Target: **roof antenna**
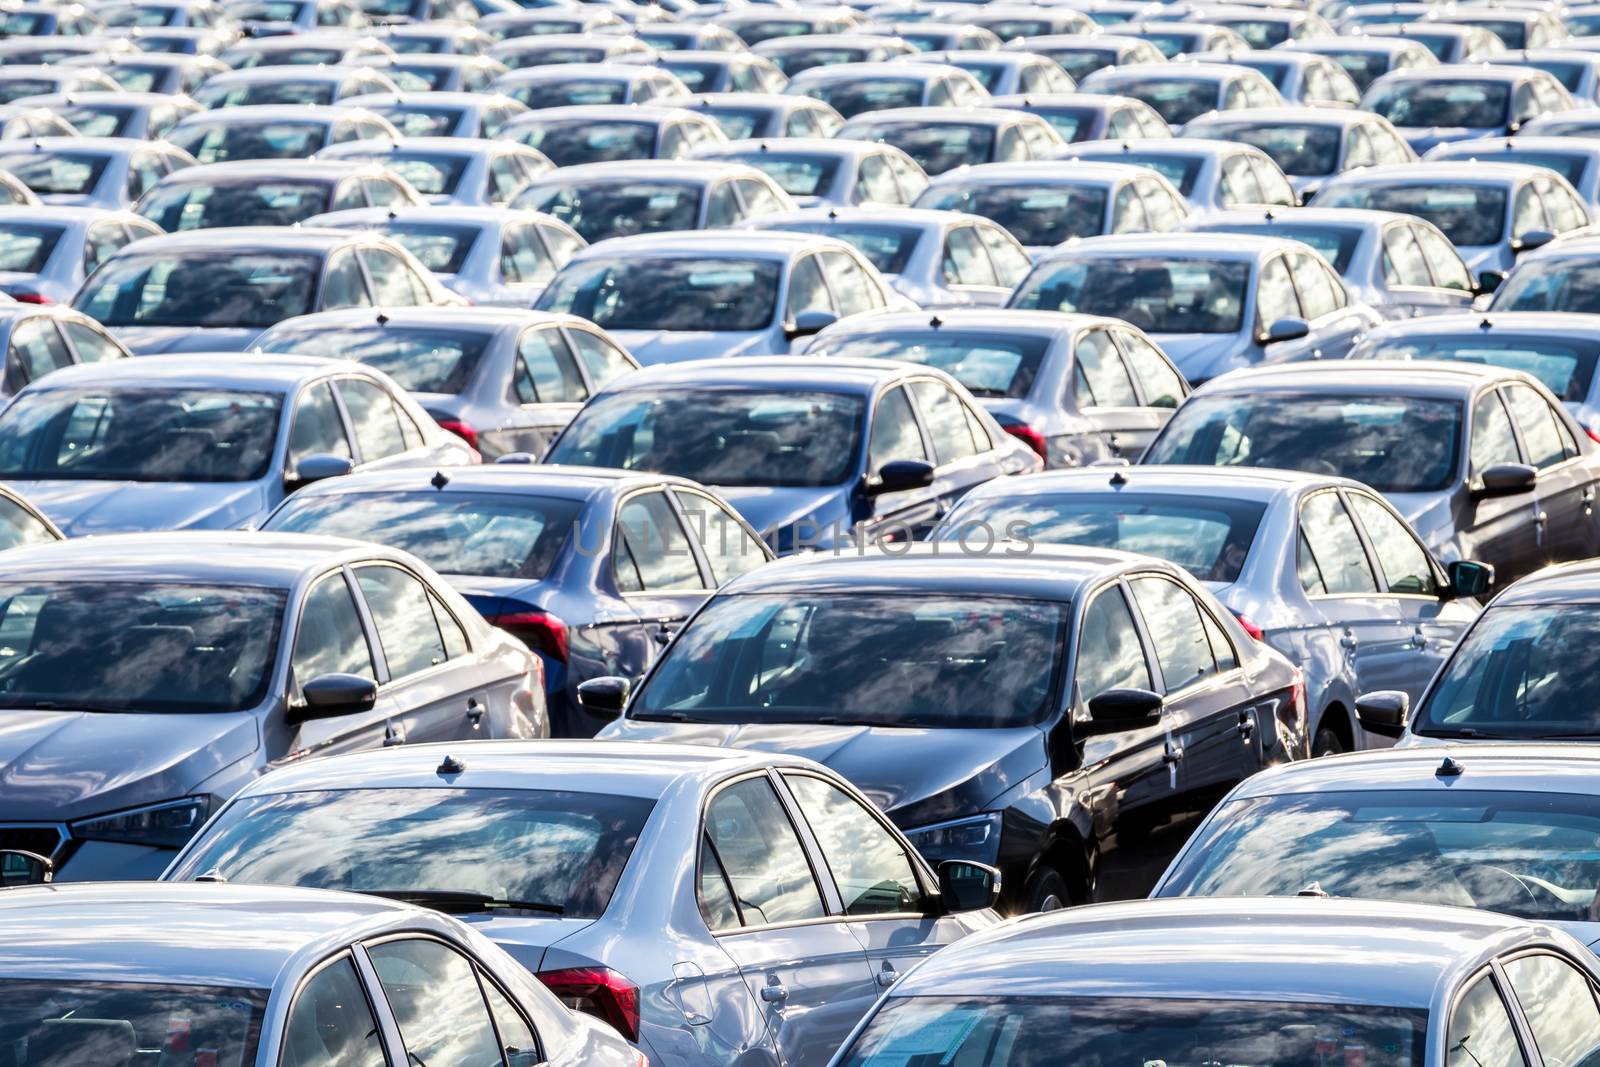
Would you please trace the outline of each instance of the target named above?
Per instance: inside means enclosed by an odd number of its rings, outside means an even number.
[[[449,484],[449,477],[441,470],[437,470],[430,480],[430,484],[437,490],[441,490]]]
[[[944,320],[937,314],[935,314],[930,318],[929,323],[930,327],[937,329],[943,325]]]
[[[377,312],[376,320],[379,325],[386,325],[390,318],[385,312],[381,310]]]
[[[1119,469],[1112,474],[1108,482],[1112,487],[1119,488],[1127,484],[1127,479],[1124,473]]]
[[[1304,897],[1318,897],[1325,898],[1331,895],[1321,887],[1320,882],[1314,880],[1298,891],[1297,896]]]
[[[1437,777],[1446,778],[1456,777],[1462,774],[1464,770],[1463,764],[1450,756],[1445,756],[1435,773]]]
[[[436,769],[436,774],[440,776],[450,776],[462,773],[466,768],[464,763],[452,755],[446,755],[442,761]]]
[[[1491,317],[1484,316],[1479,325],[1480,330],[1489,330],[1493,325]]]

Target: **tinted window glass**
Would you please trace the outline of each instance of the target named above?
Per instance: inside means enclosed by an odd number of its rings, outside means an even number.
[[[1303,556],[1309,548],[1310,562],[1315,571],[1315,582],[1308,584],[1305,577],[1306,559],[1301,558],[1302,582],[1307,592],[1315,594],[1338,594],[1374,592],[1377,586],[1370,564],[1354,524],[1335,492],[1321,492],[1312,496],[1302,505],[1300,519]]]
[[[746,331],[762,329],[773,321],[781,264],[772,260],[742,260],[696,257],[652,259],[634,257],[625,260],[589,258],[566,265],[538,300],[538,309],[574,313],[610,330],[616,329]]]
[[[284,1037],[284,1060],[296,1067],[384,1067],[387,1061],[372,1011],[354,967],[349,958],[341,958],[327,966],[311,979],[299,993],[292,1008]]]
[[[869,468],[875,473],[888,462],[902,460],[929,461],[926,449],[909,400],[904,388],[896,387],[883,395],[875,411],[869,451]]]
[[[762,544],[749,534],[735,516],[706,496],[674,489],[673,494],[683,514],[689,530],[701,546],[713,573],[713,581],[719,585],[743,574],[767,562],[767,554]]]
[[[1138,578],[1130,584],[1150,636],[1168,694],[1180,690],[1214,672],[1215,663],[1203,625],[1200,608],[1191,594],[1171,581],[1157,578]]]
[[[473,967],[462,955],[433,940],[405,939],[368,946],[368,952],[411,1060],[419,1063],[490,1064],[499,1063],[499,1043]]]
[[[1513,991],[1527,1019],[1542,1058],[1547,1067],[1573,1067],[1590,1059],[1600,1044],[1600,1014],[1589,979],[1573,965],[1554,955],[1534,954],[1507,961],[1504,966]]]
[[[528,330],[523,334],[517,349],[518,360],[514,378],[514,388],[517,400],[524,404],[553,403],[576,403],[587,399],[588,393],[577,367],[559,331],[554,328]]]
[[[307,456],[315,454],[329,454],[351,458],[351,452],[344,425],[335,404],[330,385],[320,382],[306,390],[297,401],[289,446],[289,464],[292,469]]]
[[[1081,701],[1086,702],[1109,689],[1132,688],[1152,690],[1154,686],[1131,612],[1120,589],[1111,588],[1099,594],[1086,612],[1079,644],[1074,681]]]
[[[1134,407],[1139,405],[1132,382],[1108,330],[1092,329],[1081,334],[1075,347],[1075,365],[1076,397],[1081,407]]]
[[[1105,232],[1107,205],[1106,189],[1087,185],[1075,186],[1061,182],[1045,185],[975,183],[941,184],[930,188],[917,199],[917,207],[964,212],[987,218],[1004,228],[1023,244],[1031,246],[1050,246],[1078,237],[1098,236]]]
[[[357,379],[338,379],[337,388],[351,420],[364,462],[369,462],[406,451],[407,447],[400,423],[402,415],[398,412],[390,395],[375,383]]]
[[[1360,493],[1348,493],[1347,499],[1371,542],[1389,591],[1402,594],[1439,595],[1440,588],[1426,551],[1400,520],[1375,500]]]
[[[618,578],[625,591],[643,591],[702,588],[705,584],[701,576],[687,535],[664,495],[658,492],[648,492],[629,500],[619,511],[615,562]]]
[[[356,674],[375,679],[376,675],[358,610],[342,575],[336,573],[323,578],[305,599],[296,635],[292,664],[295,681],[300,684],[328,673]]]
[[[73,306],[106,326],[182,326],[208,328],[267,328],[282,319],[311,312],[321,262],[314,256],[240,253],[216,255],[126,255],[104,265],[74,299]]]
[[[1162,333],[1234,333],[1241,329],[1251,265],[1237,261],[1143,257],[1084,256],[1041,269],[1016,290],[1010,307],[1077,312],[1121,318],[1146,331]]]
[[[706,830],[730,882],[744,925],[761,925],[821,917],[824,913],[820,894],[799,839],[770,783],[764,778],[754,778],[735,783],[718,793],[707,810]]]
[[[1512,1020],[1492,978],[1486,976],[1476,982],[1457,1004],[1452,1014],[1447,1042],[1449,1059],[1447,1067],[1523,1067],[1525,1062]]]
[[[935,452],[937,462],[940,466],[972,457],[977,450],[960,401],[943,383],[925,381],[913,382],[911,387]]]
[[[466,388],[492,334],[484,332],[399,326],[392,321],[383,326],[339,328],[322,326],[297,328],[285,323],[285,329],[272,331],[261,340],[262,351],[313,355],[360,361],[394,378],[402,388],[415,392],[458,394]]]
[[[1048,338],[1003,335],[997,331],[962,333],[946,326],[937,331],[920,333],[896,329],[891,333],[867,333],[856,336],[828,334],[821,337],[807,349],[807,354],[847,358],[874,358],[916,363],[935,367],[951,375],[976,396],[1021,398],[1028,394],[1050,342]]]
[[[809,775],[785,774],[786,781],[818,841],[848,916],[921,912],[925,901],[906,847],[858,802],[833,784]]]
[[[373,618],[391,677],[397,679],[429,669],[442,663],[448,658],[423,583],[409,574],[394,567],[363,567],[356,571],[358,584]]]
[[[1567,456],[1549,405],[1536,391],[1525,386],[1513,384],[1504,390],[1511,412],[1521,432],[1529,463],[1541,469],[1563,461]]]

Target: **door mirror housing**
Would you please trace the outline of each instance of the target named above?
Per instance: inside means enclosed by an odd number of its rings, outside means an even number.
[[[1503,282],[1505,277],[1504,271],[1485,270],[1478,274],[1474,289],[1475,295],[1488,295],[1496,292]]]
[[[1265,345],[1304,338],[1310,334],[1310,324],[1306,319],[1295,317],[1286,317],[1272,322],[1258,337],[1258,343]]]
[[[1493,583],[1495,575],[1495,569],[1492,565],[1472,560],[1456,560],[1447,565],[1447,571],[1450,581],[1450,592],[1455,597],[1478,597],[1486,594]]]
[[[1528,251],[1542,247],[1554,241],[1557,235],[1551,231],[1542,229],[1532,229],[1525,232],[1513,238],[1509,245],[1513,252],[1519,252]]]
[[[314,482],[350,474],[354,468],[353,459],[326,453],[318,453],[306,457],[298,463],[293,473],[285,478],[286,487],[293,490]]]
[[[0,849],[0,889],[16,886],[48,884],[53,880],[54,864],[50,858],[34,852],[16,849]]]
[[[291,725],[306,721],[330,718],[371,710],[376,705],[377,685],[375,681],[360,675],[341,673],[331,673],[318,676],[301,685],[302,704],[288,708],[287,720]]]
[[[784,330],[785,337],[790,340],[813,335],[834,324],[839,318],[831,312],[815,310],[809,310],[798,313],[794,319],[785,325]]]
[[[1409,695],[1402,691],[1376,691],[1358,696],[1355,701],[1357,716],[1362,727],[1372,733],[1391,738],[1401,737],[1409,717]]]
[[[867,492],[872,495],[925,488],[933,484],[935,473],[934,467],[927,462],[912,460],[895,460],[884,464],[875,475],[869,477],[866,484]]]
[[[1002,873],[992,866],[964,860],[947,860],[938,864],[937,872],[943,909],[946,914],[976,911],[996,907],[1002,890]]]
[[[577,701],[581,709],[592,715],[610,720],[620,716],[627,702],[632,686],[630,679],[617,676],[604,676],[587,680],[579,684],[576,691]]]
[[[1478,486],[1474,490],[1473,495],[1480,498],[1507,496],[1530,491],[1536,486],[1538,471],[1530,465],[1518,463],[1504,463],[1490,466],[1481,473]]]
[[[1100,734],[1120,732],[1143,726],[1153,725],[1159,722],[1164,699],[1160,694],[1140,688],[1118,688],[1105,691],[1088,700],[1089,720],[1087,724],[1087,733]]]

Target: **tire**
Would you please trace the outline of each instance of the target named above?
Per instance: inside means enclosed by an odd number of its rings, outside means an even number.
[[[1312,752],[1313,758],[1346,752],[1346,747],[1342,738],[1330,728],[1323,726],[1318,729],[1313,739]]]
[[[1069,906],[1072,902],[1072,895],[1065,879],[1053,867],[1041,866],[1029,876],[1024,886],[1021,913],[1031,913],[1056,910]]]

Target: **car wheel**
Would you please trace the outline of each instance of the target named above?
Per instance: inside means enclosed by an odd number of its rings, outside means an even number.
[[[1067,907],[1071,902],[1071,894],[1065,879],[1053,868],[1041,865],[1028,879],[1024,888],[1022,913],[1028,913],[1052,911]]]
[[[1312,751],[1313,758],[1329,755],[1342,753],[1346,750],[1342,738],[1334,731],[1327,727],[1322,727],[1317,730],[1313,740]]]

